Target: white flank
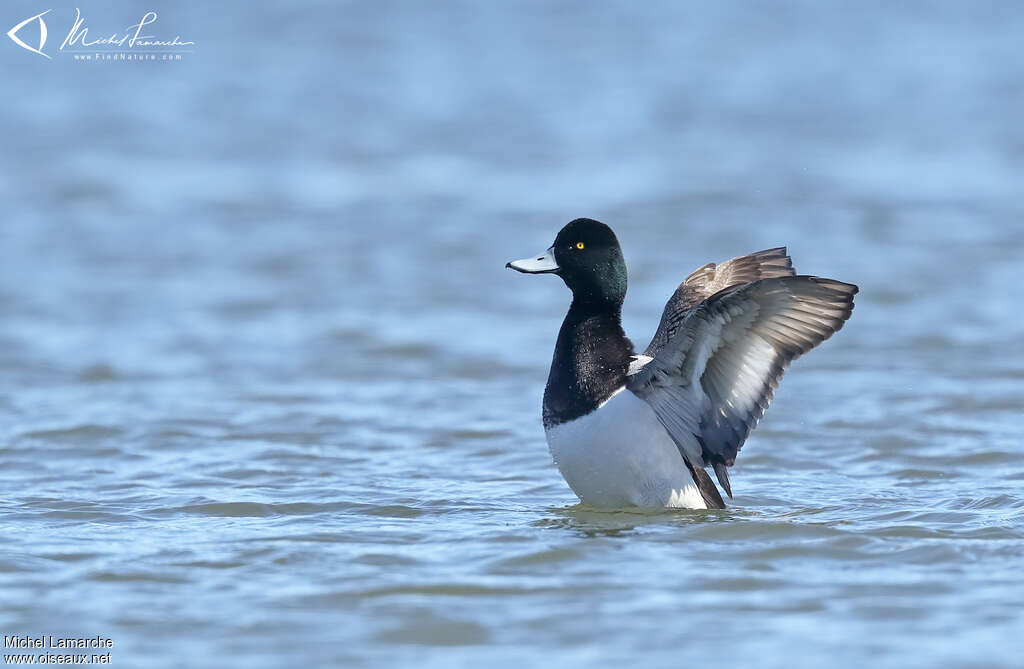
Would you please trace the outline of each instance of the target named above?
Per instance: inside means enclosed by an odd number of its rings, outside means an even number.
[[[598,409],[583,417],[546,430],[547,441],[556,464],[571,488],[584,503],[601,508],[644,507],[673,507],[702,509],[707,507],[677,447],[648,404],[631,392],[620,389]]]

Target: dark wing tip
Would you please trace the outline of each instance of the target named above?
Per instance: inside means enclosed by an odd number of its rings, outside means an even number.
[[[731,286],[747,283],[763,279],[792,276],[796,273],[792,265],[792,261],[785,246],[781,246],[754,252],[746,255],[734,258],[719,265],[716,272],[716,279],[715,292]]]
[[[781,246],[756,252],[729,261],[738,263],[749,262],[756,263],[761,272],[759,278],[770,278],[776,276],[790,276],[796,274],[786,246]]]
[[[703,467],[694,466],[684,455],[684,461],[692,476],[703,498],[708,509],[722,509],[726,508],[725,503],[710,477]]]
[[[724,463],[715,461],[717,462],[713,462],[713,468],[719,483],[725,491],[731,500],[733,498],[727,467]]]
[[[822,340],[828,339],[831,335],[840,330],[850,317],[855,306],[854,297],[859,291],[859,286],[833,279],[808,276],[807,278],[825,291],[819,296],[815,296],[821,306],[838,310],[840,313],[833,313],[828,321],[831,331],[826,333]]]
[[[831,289],[843,294],[854,295],[859,292],[859,286],[855,284],[845,282],[834,279],[822,277],[805,275],[806,278],[821,286]]]

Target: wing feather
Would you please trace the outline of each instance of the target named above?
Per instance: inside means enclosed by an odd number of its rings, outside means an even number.
[[[741,256],[719,264],[710,263],[694,271],[679,285],[667,303],[657,330],[645,353],[653,357],[677,331],[685,317],[704,300],[726,288],[752,282],[760,279],[795,275],[786,247],[776,247]]]
[[[762,417],[785,370],[792,361],[838,331],[851,314],[857,286],[825,278],[785,274],[720,289],[672,321],[671,335],[661,343],[650,361],[628,378],[627,388],[648,402],[673,438],[687,462],[697,469],[712,465],[722,488],[732,497],[727,468],[732,465],[748,434]],[[777,260],[771,271],[791,270],[787,255],[785,267]]]

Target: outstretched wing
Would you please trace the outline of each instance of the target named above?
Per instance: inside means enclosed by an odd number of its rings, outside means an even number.
[[[810,276],[784,276],[754,281],[720,291],[690,310],[680,321],[653,358],[627,379],[627,388],[649,403],[693,469],[713,466],[722,488],[731,496],[727,471],[748,435],[764,413],[783,374],[791,361],[837,332],[852,313],[856,285]]]
[[[720,264],[709,263],[691,273],[678,287],[665,306],[662,317],[654,337],[644,353],[653,357],[676,332],[688,313],[706,299],[726,288],[755,281],[761,279],[795,275],[791,260],[785,246],[756,252],[735,258]]]

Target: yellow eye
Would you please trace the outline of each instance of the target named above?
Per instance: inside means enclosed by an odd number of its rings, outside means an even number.
[[[584,249],[584,243],[582,242],[577,242],[575,245],[576,248],[580,250]]]

